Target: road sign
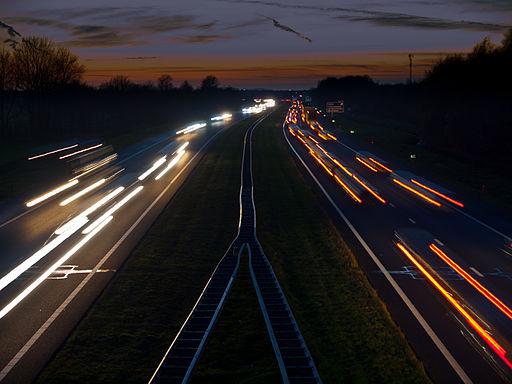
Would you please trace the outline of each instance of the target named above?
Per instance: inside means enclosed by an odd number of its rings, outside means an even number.
[[[326,102],[326,112],[329,113],[344,113],[344,104],[343,100],[340,100],[336,101]]]

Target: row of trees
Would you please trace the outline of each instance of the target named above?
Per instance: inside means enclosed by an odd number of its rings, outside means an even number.
[[[353,117],[368,116],[400,122],[397,126],[414,126],[415,144],[426,145],[437,150],[447,152],[470,163],[485,163],[508,170],[508,152],[512,144],[512,115],[509,110],[512,102],[512,29],[505,34],[501,44],[493,44],[488,37],[476,44],[468,54],[451,55],[437,62],[425,75],[423,81],[413,84],[382,85],[375,82],[367,76],[353,76],[338,78],[328,78],[321,80],[312,92],[313,98],[322,104],[329,100],[344,99],[346,108]]]
[[[217,79],[213,76],[206,76],[198,88],[194,89],[187,80],[178,87],[174,87],[171,75],[164,75],[157,79],[156,83],[137,84],[131,81],[125,76],[115,76],[96,87],[87,86],[82,81],[85,68],[79,61],[79,57],[66,48],[59,47],[49,39],[42,37],[27,37],[13,49],[0,48],[0,139],[27,139],[76,137],[82,135],[100,134],[106,136],[129,130],[137,125],[158,123],[191,111],[200,104],[203,113],[239,103],[240,98],[236,91],[230,88],[221,88]]]

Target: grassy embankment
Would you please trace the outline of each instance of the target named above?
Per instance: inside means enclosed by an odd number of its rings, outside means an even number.
[[[403,335],[391,318],[385,306],[378,296],[332,222],[319,205],[317,198],[301,175],[280,136],[283,115],[275,114],[259,127],[254,134],[254,156],[253,160],[258,236],[285,293],[321,375],[325,383],[364,383],[375,382],[382,383],[397,382],[417,383],[430,381]]]
[[[431,177],[435,180],[442,180],[444,186],[448,188],[452,185],[461,190],[500,206],[512,210],[512,176],[489,166],[469,164],[448,154],[429,148],[416,145],[417,138],[414,132],[414,126],[397,120],[390,120],[380,119],[369,116],[354,116],[349,113],[340,117],[342,128],[338,131],[349,134],[352,129],[356,133],[350,136],[369,145],[373,140],[373,146],[383,153],[407,163],[413,168],[417,168],[425,178]],[[410,158],[410,154],[417,154],[415,159]]]
[[[243,136],[248,126],[256,118],[252,118],[247,121],[239,123],[221,135],[212,143],[204,157],[130,258],[46,369],[42,372],[37,383],[76,383],[91,382],[114,383],[138,383],[147,382],[199,295],[209,276],[236,234],[239,214],[239,204],[238,199]]]

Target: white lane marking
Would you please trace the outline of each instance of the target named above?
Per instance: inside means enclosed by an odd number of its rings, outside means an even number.
[[[509,236],[496,229],[476,218],[467,213],[451,204],[450,203],[450,207],[451,207],[456,211],[462,214],[468,218],[483,226],[493,232],[505,238],[507,241],[512,242],[512,237]],[[357,153],[358,152],[347,145],[339,141],[335,142],[338,143],[344,146],[350,150],[355,153]]]
[[[50,326],[55,320],[66,308],[73,299],[74,299],[87,283],[96,273],[87,274],[84,279],[36,332],[0,372],[0,381],[2,381]],[[142,214],[98,263],[93,269],[93,271],[97,271],[120,246],[142,220],[163,196],[175,181],[213,139],[224,130],[219,130],[207,141],[171,181],[167,186],[147,208]]]
[[[389,203],[390,206],[394,208],[396,208],[396,207],[393,203]]]
[[[480,277],[484,277],[485,276],[481,273],[475,268],[474,267],[470,267],[470,268],[476,275]]]
[[[288,144],[302,164],[319,187],[334,208],[375,263],[388,281],[432,340],[459,377],[465,383],[472,383],[471,380],[447,348],[417,309],[395,280],[390,274],[386,273],[386,269],[382,263],[343,213],[306,164],[289,141],[283,126],[283,133]]]
[[[436,238],[433,240],[441,246],[444,246],[444,242],[443,244],[439,239]]]
[[[412,224],[416,224],[416,221],[411,218],[408,218],[408,219]]]

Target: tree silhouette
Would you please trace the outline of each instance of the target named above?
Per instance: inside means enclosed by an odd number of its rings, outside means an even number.
[[[85,67],[80,64],[77,56],[71,53],[69,49],[61,47],[57,47],[54,42],[45,37],[30,36],[22,40],[13,54],[13,66],[15,79],[17,88],[24,91],[35,92],[39,92],[57,89],[81,80],[82,76],[85,71]]]
[[[157,81],[158,81],[158,89],[161,91],[166,92],[171,90],[172,88],[173,90],[173,83],[172,85],[173,78],[169,75],[166,74],[159,77]]]
[[[127,76],[121,75],[116,75],[109,80],[101,84],[100,85],[100,89],[117,92],[126,92],[133,88],[134,88],[134,83],[131,82]]]
[[[203,90],[207,90],[216,89],[219,87],[219,83],[217,78],[216,77],[212,75],[207,75],[202,81],[200,89]]]
[[[180,90],[185,92],[189,92],[193,91],[193,88],[190,83],[186,80],[184,81],[183,81],[179,88]]]

